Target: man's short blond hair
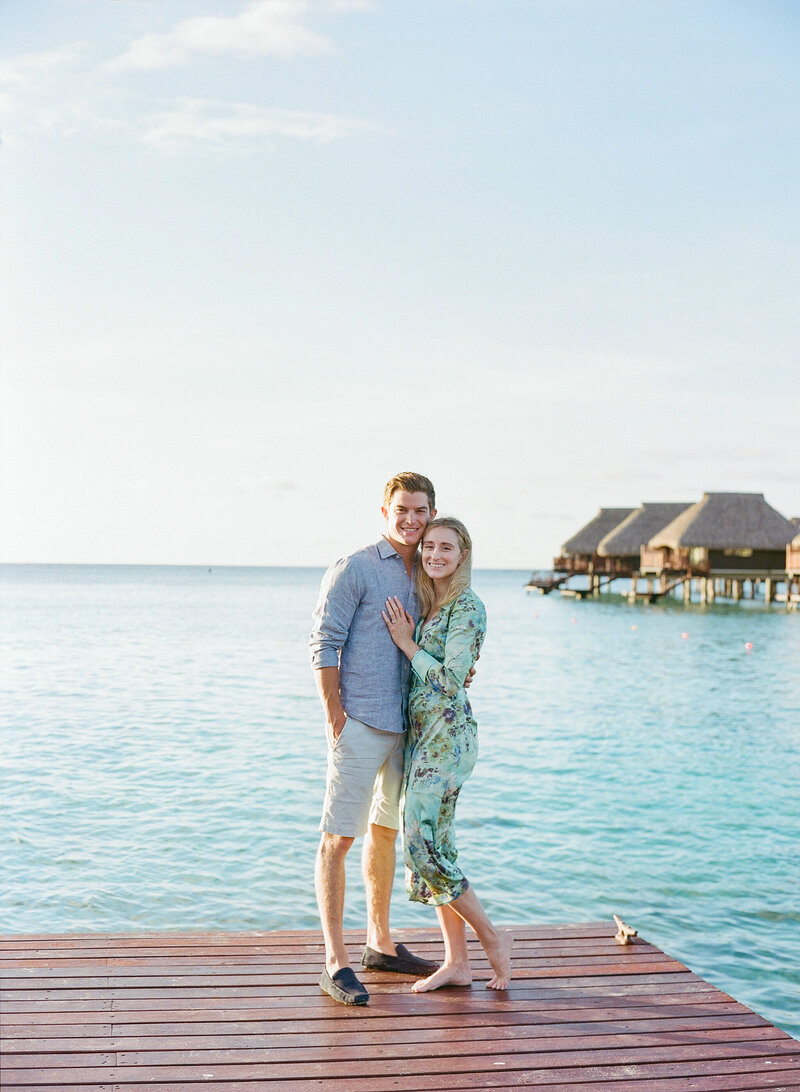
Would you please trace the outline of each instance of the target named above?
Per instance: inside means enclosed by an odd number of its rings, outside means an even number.
[[[426,494],[428,498],[431,512],[435,511],[435,490],[432,482],[426,476],[413,472],[401,472],[391,478],[386,484],[384,491],[384,507],[388,508],[395,492],[401,490],[411,493],[422,492]]]

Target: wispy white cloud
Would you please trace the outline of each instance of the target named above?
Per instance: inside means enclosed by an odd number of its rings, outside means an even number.
[[[15,86],[31,84],[49,75],[79,62],[85,54],[87,47],[85,43],[77,43],[55,50],[20,54],[14,57],[0,59],[0,84]]]
[[[83,131],[120,126],[119,120],[102,117],[97,105],[103,93],[88,87],[86,58],[89,50],[88,43],[78,42],[55,50],[26,53],[0,59],[0,117],[9,118],[11,124],[3,126],[3,141],[12,144],[23,135],[46,132],[67,136]]]
[[[362,132],[379,130],[379,126],[367,121],[330,114],[263,107],[245,103],[222,103],[205,100],[189,99],[180,102],[176,107],[150,116],[139,138],[150,149],[166,155],[174,155],[196,148],[248,151],[271,146],[276,138],[307,140],[318,143],[326,143]]]
[[[303,22],[311,6],[303,0],[257,0],[235,16],[200,16],[182,21],[167,33],[146,35],[134,41],[125,53],[109,61],[106,66],[113,70],[146,70],[186,64],[195,55],[272,55],[288,57],[304,54],[322,54],[336,52],[329,39],[309,29]]]
[[[232,15],[195,17],[179,23],[168,33],[147,35],[134,41],[125,53],[106,63],[99,61],[88,42],[78,42],[47,51],[0,58],[0,117],[4,118],[3,140],[11,144],[28,135],[46,133],[62,138],[101,132],[115,132],[123,139],[139,143],[161,155],[174,155],[223,150],[238,154],[273,149],[279,141],[298,140],[322,144],[381,128],[370,121],[327,113],[235,101],[215,101],[192,97],[160,102],[149,100],[120,76],[130,72],[206,60],[213,55],[271,55],[289,57],[304,54],[328,54],[336,51],[331,41],[308,28],[310,17],[371,9],[372,0],[257,0]]]

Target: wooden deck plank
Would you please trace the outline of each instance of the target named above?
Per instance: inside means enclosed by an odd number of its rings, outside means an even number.
[[[113,1010],[108,1002],[102,1009],[86,1011],[85,1002],[24,1002],[13,1012],[5,1005],[0,1023],[13,1032],[12,1024],[26,1024],[34,1017],[37,1028],[52,1024],[82,1022],[86,1024],[135,1020],[143,1026],[171,1021],[179,1025],[217,1020],[234,1021],[238,1024],[254,1021],[267,1021],[278,1031],[281,1024],[293,1027],[298,1019],[323,1021],[332,1026],[353,1026],[351,1022],[377,1021],[386,1029],[397,1026],[397,1013],[369,1008],[355,1016],[344,1007],[340,1015],[303,1008],[283,1007],[279,1009],[251,1008],[251,999],[230,999],[219,1009],[220,999],[211,997],[188,1003],[180,1000],[117,1002]],[[470,1005],[456,1012],[450,1006],[432,1003],[423,1016],[407,1007],[406,1012],[416,1020],[434,1023],[448,1019],[468,1020],[472,1018],[487,1021],[543,1012],[555,1020],[562,1014],[576,1013],[576,1019],[603,1019],[620,1010],[625,1018],[646,1018],[654,1014],[700,1016],[727,1013],[750,1013],[749,1009],[718,994],[711,988],[704,992],[662,994],[634,992],[633,985],[621,1010],[619,995],[601,995],[593,1001],[584,993],[555,996],[555,991],[526,991],[525,998],[515,993],[514,1001],[504,1007],[496,1003],[486,1006],[475,996]]]
[[[7,1037],[4,1043],[5,1053],[79,1053],[83,1051],[113,1051],[214,1049],[302,1049],[306,1047],[333,1049],[343,1046],[359,1047],[384,1037],[396,1042],[394,1033],[386,1030],[335,1033],[316,1031],[247,1034],[230,1024],[204,1034],[190,1034],[158,1028],[138,1035],[117,1035],[114,1029],[88,1027],[84,1034]],[[407,1049],[411,1044],[418,1052],[432,1046],[439,1050],[448,1044],[491,1037],[499,1041],[521,1037],[560,1042],[580,1039],[581,1043],[633,1043],[635,1036],[654,1036],[661,1041],[676,1041],[680,1032],[700,1041],[738,1041],[750,1038],[774,1038],[776,1031],[773,1027],[739,1017],[734,1023],[709,1019],[632,1021],[628,1022],[604,1021],[575,1023],[553,1026],[516,1023],[508,1026],[494,1024],[484,1025],[474,1023],[446,1028],[416,1028],[403,1035],[398,1049]]]
[[[113,940],[121,947],[129,943],[137,943],[143,940],[148,944],[174,943],[206,945],[211,941],[218,944],[234,944],[249,940],[280,945],[293,938],[302,943],[322,944],[321,934],[314,931],[300,929],[273,931],[244,930],[240,931],[195,931],[165,930],[157,932],[126,932],[39,934],[7,934],[0,937],[0,948],[34,941],[61,948],[65,942],[75,941],[82,945],[94,940],[100,943]],[[617,929],[612,921],[604,920],[590,923],[533,925],[525,923],[509,926],[519,935],[527,939],[574,937],[612,937]],[[434,928],[408,930],[404,931],[416,941],[441,943],[438,931]],[[363,930],[352,929],[343,931],[347,945],[362,945],[364,940]]]
[[[602,1019],[609,1013],[623,1012],[626,1019],[649,1018],[654,1012],[671,1016],[690,1015],[720,1015],[724,1013],[751,1013],[745,1006],[709,991],[703,994],[630,994],[623,1004],[617,996],[600,994],[594,999],[588,996],[588,991],[553,997],[553,991],[527,991],[525,998],[515,992],[513,1006],[504,1010],[494,1005],[482,1005],[478,998],[470,994],[471,1004],[459,1014],[459,1019],[490,1019],[490,1013],[500,1019],[511,1019],[528,1014],[546,1013],[550,1019]],[[88,1011],[74,1008],[71,1002],[51,1002],[43,1009],[44,1002],[18,1005],[19,1011],[11,1011],[5,1006],[0,1017],[0,1026],[22,1025],[34,1018],[37,1027],[47,1023],[73,1024],[111,1022],[116,1025],[133,1023],[194,1022],[206,1024],[219,1020],[269,1022],[272,1027],[283,1021],[292,1026],[304,1010],[265,1011],[262,1007],[245,1007],[232,1001],[219,1009],[219,999],[207,998],[204,1004],[181,1007],[181,1001],[146,1008],[125,1006],[121,1001],[114,1010]],[[345,1009],[340,1017],[334,1019],[326,1014],[312,1014],[328,1021],[348,1021],[347,1026],[363,1026],[363,1020],[370,1020],[381,1026],[397,1025],[395,1016],[367,1008],[367,1014],[354,1016]],[[452,1011],[447,1005],[431,1004],[424,1014],[414,1013],[416,1020],[433,1023],[451,1018]],[[570,1016],[575,1010],[583,1015]]]
[[[295,1045],[304,1037],[317,1045],[336,1045],[341,1042],[353,1044],[369,1041],[379,1033],[390,1032],[394,1041],[407,1042],[442,1041],[450,1028],[463,1035],[476,1037],[494,1029],[499,1038],[524,1033],[528,1035],[592,1035],[601,1026],[612,1024],[615,1032],[663,1032],[754,1028],[774,1030],[765,1019],[748,1011],[737,1015],[693,1012],[682,1016],[622,1016],[620,1011],[604,1010],[598,1015],[589,1010],[578,1010],[584,1019],[556,1020],[551,1011],[539,1013],[506,1013],[502,1017],[471,1013],[416,1019],[413,1028],[398,1028],[395,1020],[371,1020],[367,1028],[365,1021],[355,1018],[343,1027],[339,1024],[335,1031],[319,1030],[298,1033],[295,1022],[285,1022],[279,1027],[267,1022],[220,1021],[213,1023],[67,1024],[29,1024],[5,1025],[4,1050],[47,1049],[67,1050],[72,1041],[87,1048],[112,1049],[138,1049],[143,1042],[164,1045],[167,1040],[180,1040],[182,1044],[201,1038],[209,1045],[215,1037],[226,1037],[229,1046],[267,1038],[271,1046]]]
[[[0,938],[3,971],[3,1089],[98,1092],[180,1091],[210,1084],[218,1092],[278,1088],[286,1092],[314,1088],[372,1092],[395,1089],[538,1087],[586,1092],[608,1082],[618,1092],[725,1092],[736,1089],[779,1088],[800,1080],[800,1044],[643,939],[624,949],[614,943],[611,922],[575,926],[517,926],[511,989],[501,994],[484,989],[491,970],[474,940],[471,945],[477,979],[472,988],[413,995],[410,978],[363,971],[372,998],[370,1006],[356,1010],[334,1004],[317,986],[323,950],[318,932],[162,934]],[[416,950],[437,958],[442,950],[436,931],[420,929],[403,938]],[[347,938],[356,966],[363,935],[352,931]]]
[[[86,976],[65,979],[59,972],[51,978],[38,977],[31,980],[4,978],[0,998],[12,1000],[14,992],[24,992],[33,998],[38,993],[52,994],[63,991],[65,996],[82,994],[105,993],[112,997],[125,991],[148,989],[155,995],[171,988],[216,990],[227,986],[240,992],[248,988],[262,991],[279,990],[283,996],[317,992],[319,970],[314,974],[292,976],[288,973],[271,979],[263,973],[241,975],[221,974],[184,974],[105,976]],[[616,985],[628,975],[637,975],[640,981],[655,982],[678,981],[682,972],[675,972],[673,963],[609,962],[603,965],[589,967],[571,966],[547,968],[521,975],[523,979],[538,981],[561,978],[573,982],[582,978],[599,982],[610,981]],[[399,991],[404,988],[384,976],[373,975],[371,979],[375,993]],[[479,968],[475,980],[482,981]],[[489,973],[484,971],[483,978],[488,979]]]
[[[175,988],[171,990],[57,991],[37,991],[34,997],[19,995],[13,999],[3,999],[2,1012],[49,1010],[56,1011],[100,1011],[106,1005],[116,1011],[155,1010],[173,1007],[189,1009],[213,1008],[223,1001],[226,1008],[249,1008],[257,1006],[264,1011],[275,1010],[281,1013],[290,1008],[298,1010],[309,1009],[327,1019],[328,1014],[320,1014],[317,1003],[319,991],[306,990],[303,994],[283,995],[254,988],[234,990],[221,988],[217,991]],[[613,991],[596,982],[584,986],[571,981],[565,984],[564,997],[584,998],[589,1005],[604,997],[637,996],[644,998],[671,996],[691,1002],[699,998],[710,1003],[717,997],[713,988],[698,981],[671,982],[664,984],[631,982],[628,991],[621,990],[617,983]],[[514,1003],[507,998],[497,997],[488,1001],[474,988],[469,999],[480,1004],[488,1004],[499,1010],[526,1000],[555,1000],[556,989],[548,986],[539,988],[514,988]],[[373,999],[372,1009],[402,1012],[408,1010],[409,1000],[406,993],[380,993],[370,981]],[[440,1003],[450,1009],[457,1007],[465,999],[452,995],[439,994],[444,998]],[[730,1001],[726,994],[719,1000]]]
[[[90,970],[92,979],[118,979],[180,975],[197,975],[199,971],[214,969],[215,977],[223,971],[230,977],[257,975],[269,979],[289,977],[295,981],[319,974],[320,955],[313,961],[300,962],[287,960],[254,962],[251,957],[245,962],[202,959],[186,962],[182,957],[154,960],[150,956],[135,960],[125,960],[121,965],[106,959],[88,964],[83,960],[74,966],[37,960],[35,966],[5,966],[3,978],[5,989],[22,988],[46,975],[48,980],[67,982],[85,977]],[[549,969],[567,967],[589,971],[595,968],[624,967],[647,965],[648,969],[685,969],[682,964],[664,958],[663,954],[655,950],[622,955],[611,964],[608,954],[526,957],[525,961],[515,961],[515,970],[519,977],[537,977]],[[473,960],[475,969],[489,971],[489,962],[476,956]]]
[[[226,952],[239,950],[282,951],[291,948],[301,951],[320,951],[323,947],[321,937],[311,932],[297,933],[284,932],[263,934],[234,932],[226,934],[187,933],[179,934],[165,932],[156,934],[109,934],[105,933],[63,934],[25,939],[17,935],[0,936],[0,953],[11,954],[40,950],[61,953],[72,951],[106,951],[114,953],[145,948],[149,950],[214,951]],[[520,924],[508,926],[530,949],[558,947],[596,947],[609,939],[616,929],[613,924],[603,923],[594,930],[581,929],[574,932],[564,932],[536,929]],[[414,929],[412,938],[415,945],[441,947],[441,939],[436,930]],[[348,932],[347,946],[357,948],[360,938]],[[467,938],[469,944],[478,947],[474,938]],[[400,932],[397,939],[404,939]]]
[[[149,1082],[167,1082],[206,1086],[215,1079],[269,1082],[276,1088],[285,1080],[302,1078],[308,1081],[329,1080],[342,1089],[343,1068],[329,1063],[259,1063],[152,1065],[146,1063],[114,1066],[65,1069],[59,1065],[48,1066],[48,1056],[42,1056],[42,1068],[31,1067],[10,1072],[4,1067],[4,1089],[36,1084],[57,1084],[66,1078],[75,1084]],[[680,1052],[621,1050],[560,1052],[554,1055],[526,1053],[495,1055],[493,1062],[501,1063],[504,1073],[520,1070],[541,1075],[549,1081],[564,1080],[564,1072],[585,1080],[584,1073],[597,1078],[610,1074],[671,1077],[702,1072],[704,1064],[711,1067],[706,1072],[715,1073],[727,1061],[730,1072],[746,1073],[762,1068],[765,1052],[723,1054],[720,1048],[689,1047]],[[418,1078],[440,1075],[443,1079],[454,1073],[475,1074],[486,1070],[486,1057],[468,1057],[452,1058],[441,1056],[421,1059],[381,1060],[379,1070],[382,1077],[395,1076],[405,1089],[418,1087]],[[346,1078],[365,1077],[375,1082],[375,1062],[368,1060],[350,1064],[344,1072]],[[800,1072],[796,1067],[793,1076]]]
[[[565,1065],[590,1064],[640,1064],[701,1059],[776,1057],[783,1054],[800,1055],[800,1045],[776,1028],[770,1038],[712,1037],[708,1042],[698,1033],[573,1037],[537,1039],[524,1037],[468,1039],[451,1038],[421,1049],[418,1044],[397,1044],[393,1038],[376,1043],[322,1048],[307,1044],[286,1048],[198,1049],[119,1051],[71,1051],[64,1053],[6,1053],[3,1058],[3,1074],[19,1068],[29,1069],[42,1062],[47,1066],[83,1066],[88,1069],[108,1065],[154,1069],[208,1067],[272,1066],[275,1072],[295,1071],[330,1077],[345,1063],[354,1071],[373,1072],[379,1063],[381,1073],[395,1072],[401,1076],[416,1072],[445,1071],[449,1068],[483,1069],[488,1058],[502,1058],[506,1064],[516,1064],[518,1057],[537,1058],[536,1068],[555,1068]]]
[[[245,966],[249,964],[260,966],[316,966],[325,951],[321,946],[288,946],[282,949],[252,946],[229,949],[216,947],[205,950],[179,947],[131,947],[115,951],[110,948],[72,948],[62,951],[39,948],[0,955],[0,969],[11,971],[43,966],[60,968],[88,966],[92,968],[149,965],[158,966],[168,962],[182,965]],[[535,966],[541,960],[559,959],[563,960],[601,958],[608,956],[607,940],[582,940],[571,943],[548,945],[543,942],[525,942],[526,958]],[[655,946],[643,945],[634,953],[638,959],[649,957],[663,961],[664,957]],[[435,958],[442,946],[417,944],[419,954]],[[482,954],[476,945],[473,949],[473,958],[482,960]]]
[[[155,1039],[145,1036],[5,1040],[3,1046],[5,1057],[13,1065],[25,1065],[27,1057],[79,1055],[83,1057],[117,1054],[119,1064],[130,1064],[129,1055],[147,1055],[150,1064],[169,1064],[187,1057],[200,1062],[279,1061],[323,1060],[334,1052],[337,1061],[363,1058],[418,1056],[432,1046],[438,1051],[446,1047],[449,1054],[483,1053],[488,1035],[497,1046],[513,1041],[513,1050],[566,1051],[578,1039],[584,1049],[661,1046],[668,1036],[670,1045],[764,1042],[781,1038],[785,1034],[772,1027],[694,1028],[666,1028],[658,1026],[648,1031],[593,1032],[584,1025],[572,1025],[554,1034],[552,1029],[508,1028],[452,1029],[449,1034],[391,1036],[390,1045],[375,1046],[372,1037],[345,1036],[333,1041],[321,1042],[318,1034],[286,1034],[276,1042],[271,1035],[246,1036],[230,1034],[203,1037],[163,1036]]]
[[[169,1007],[167,1002],[175,1000],[180,1008],[194,1004],[208,1008],[214,1000],[225,1001],[225,1005],[236,1002],[239,1007],[288,1008],[314,1008],[319,992],[317,984],[233,987],[223,984],[216,991],[211,982],[200,986],[184,986],[177,983],[160,986],[65,989],[33,989],[28,996],[22,990],[3,997],[2,1011],[10,1012],[36,1001],[55,1008],[70,1002],[88,1009],[95,1009],[98,1002],[110,1001],[115,1007],[148,1008]],[[696,995],[714,992],[698,981],[679,981],[663,976],[664,981],[652,980],[638,984],[641,988],[636,992],[642,996],[685,995],[689,1000]],[[402,982],[387,984],[370,980],[369,987],[373,1006],[405,1010],[409,983],[404,987]],[[602,979],[590,979],[583,983],[578,979],[563,979],[564,995],[585,997],[588,1005],[605,996],[619,996],[604,989]],[[514,1001],[545,998],[554,993],[558,980],[549,979],[528,983],[518,982],[514,988]],[[466,998],[500,1008],[511,1000],[510,996],[487,998],[486,980],[476,980]],[[459,1006],[464,999],[449,990],[446,999],[440,1003],[450,1008]],[[616,975],[608,984],[618,989],[626,984],[626,979]]]
[[[481,1075],[443,1075],[415,1080],[415,1090],[529,1087],[547,1088],[547,1092],[597,1092],[600,1087],[607,1087],[613,1092],[727,1092],[738,1089],[752,1092],[756,1089],[767,1088],[796,1092],[792,1074],[785,1073],[717,1074],[696,1076],[685,1074],[674,1077],[659,1075],[627,1079],[625,1074],[611,1070],[584,1072],[578,1080],[575,1074],[563,1071],[555,1084],[551,1075],[527,1074],[523,1072],[499,1072]],[[393,1078],[389,1084],[382,1079],[364,1078],[344,1085],[348,1092],[378,1092],[407,1087]],[[175,1092],[175,1085],[155,1084],[115,1085],[114,1092]],[[213,1085],[215,1092],[243,1092],[255,1088],[251,1083],[225,1082]],[[308,1082],[291,1080],[270,1085],[286,1092],[308,1092]],[[323,1082],[315,1087],[334,1090],[333,1083]],[[71,1086],[73,1092],[80,1086]]]
[[[776,1092],[797,1092],[797,1084],[791,1076],[780,1079],[779,1074],[720,1074],[699,1077],[685,1076],[675,1078],[663,1077],[628,1080],[613,1074],[603,1074],[602,1082],[612,1092],[757,1092],[761,1089],[772,1089]],[[415,1083],[415,1089],[421,1092],[443,1090],[535,1087],[546,1088],[547,1092],[598,1092],[598,1079],[553,1083],[549,1076],[546,1081],[520,1073],[475,1075],[469,1078],[438,1076],[429,1081]],[[173,1083],[130,1082],[123,1084],[82,1084],[60,1083],[57,1092],[175,1092],[180,1086]],[[212,1082],[213,1092],[258,1092],[263,1089],[276,1088],[281,1092],[309,1092],[308,1082],[290,1080],[285,1082],[255,1081]],[[378,1092],[407,1088],[401,1081],[392,1078],[393,1084],[348,1081],[338,1087],[330,1082],[315,1082],[313,1087],[324,1092],[338,1092],[339,1087],[348,1092]],[[53,1092],[53,1085],[25,1085],[25,1092]]]
[[[149,966],[141,968],[141,973],[107,975],[99,971],[91,973],[85,968],[73,975],[65,975],[60,968],[54,977],[43,977],[40,973],[30,979],[4,977],[2,995],[9,998],[13,991],[33,990],[119,989],[153,987],[159,988],[181,985],[215,988],[219,986],[255,986],[280,989],[317,986],[321,968],[293,973],[290,967],[281,967],[279,973],[272,973],[267,969],[248,967],[238,974],[230,974],[230,968],[219,969],[215,974],[211,968],[204,968],[202,972],[195,968],[165,968],[156,970]],[[675,973],[675,964],[631,960],[618,963],[605,962],[570,964],[532,968],[521,967],[515,976],[519,981],[540,980],[544,978],[585,976],[590,977],[646,973],[653,974]],[[393,983],[384,976],[375,975],[372,984],[392,988]],[[475,980],[490,979],[489,971],[476,966]]]
[[[404,1078],[375,1075],[314,1081],[313,1087],[334,1092],[381,1092],[410,1087],[418,1091],[442,1089],[530,1087],[546,1088],[550,1092],[595,1092],[602,1086],[617,1092],[627,1088],[631,1092],[689,1092],[722,1092],[729,1089],[775,1088],[796,1092],[800,1070],[796,1063],[780,1061],[768,1069],[753,1070],[749,1065],[744,1071],[737,1062],[698,1063],[694,1065],[631,1067],[601,1067],[544,1071],[496,1069],[490,1072],[417,1075],[411,1087]],[[72,1083],[72,1074],[56,1071],[53,1076],[44,1073],[22,1084],[4,1087],[25,1088],[27,1092],[51,1091],[56,1088],[63,1092],[145,1092],[176,1092],[180,1085],[173,1082],[128,1080],[110,1083],[103,1081],[99,1072],[95,1081]],[[273,1088],[285,1092],[308,1092],[309,1084],[307,1078],[270,1079],[257,1078],[203,1079],[217,1092],[251,1092],[255,1089]]]

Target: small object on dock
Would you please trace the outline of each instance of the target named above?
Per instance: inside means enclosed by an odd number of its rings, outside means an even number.
[[[630,944],[632,938],[638,936],[638,931],[627,926],[616,913],[613,917],[618,929],[618,931],[614,938],[619,944],[624,945]]]
[[[539,570],[533,572],[528,582],[525,586],[527,590],[534,590],[544,595],[549,594],[552,590],[560,588],[563,583],[568,579],[568,574],[550,570]]]

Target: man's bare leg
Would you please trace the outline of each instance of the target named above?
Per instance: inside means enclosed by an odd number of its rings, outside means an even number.
[[[345,887],[345,857],[353,843],[353,838],[323,833],[316,856],[315,873],[315,889],[326,949],[326,967],[331,976],[340,969],[351,964],[343,939],[343,918]]]
[[[414,983],[411,989],[415,992],[426,992],[447,985],[467,986],[471,984],[472,980],[466,937],[466,927],[464,919],[453,910],[449,904],[435,907],[443,937],[445,950],[445,959],[441,967],[431,975]]]
[[[395,846],[398,830],[374,824],[370,824],[363,840],[362,868],[367,900],[367,946],[386,955],[396,955],[396,949],[390,935],[389,916],[391,895],[395,872],[396,855]]]

